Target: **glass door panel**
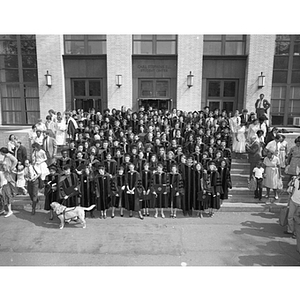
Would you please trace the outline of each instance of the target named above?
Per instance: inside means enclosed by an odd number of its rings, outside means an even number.
[[[154,94],[153,91],[154,82],[149,80],[150,81],[142,80],[141,81],[141,89],[140,93],[141,97],[153,97]]]
[[[216,109],[222,110],[221,109],[221,103],[220,101],[208,100],[208,104],[210,111],[212,111]]]

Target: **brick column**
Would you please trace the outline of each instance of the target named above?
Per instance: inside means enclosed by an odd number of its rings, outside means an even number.
[[[120,109],[123,105],[128,108],[132,108],[132,35],[107,35],[107,86],[108,90],[107,94],[108,100],[108,106],[111,110],[113,108]],[[123,82],[121,87],[116,87],[116,75],[122,74],[122,80]]]
[[[201,98],[202,76],[203,48],[203,35],[178,35],[178,51],[177,86],[177,109],[188,111],[200,110],[201,106]],[[190,72],[191,71],[194,76],[194,85],[188,89],[187,82],[187,76]]]
[[[62,55],[63,53],[63,35],[36,35],[37,62],[38,66],[39,97],[40,99],[40,116],[44,121],[49,109],[53,109],[56,111],[65,112],[65,87],[64,72]],[[46,86],[45,76],[47,69],[52,76],[52,86],[50,87]]]
[[[255,103],[261,93],[264,94],[266,99],[270,101],[271,97],[272,85],[273,69],[273,65],[275,46],[275,35],[250,35],[249,42],[249,51],[247,64],[246,68],[244,102],[244,107],[248,109],[249,112],[254,111],[255,113]],[[261,88],[258,88],[258,78],[262,71],[265,76],[265,86]]]

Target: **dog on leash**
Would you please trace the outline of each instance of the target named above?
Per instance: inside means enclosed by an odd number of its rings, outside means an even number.
[[[67,207],[58,203],[59,202],[52,202],[50,205],[51,207],[58,217],[60,219],[61,223],[59,228],[63,230],[65,222],[75,221],[79,219],[83,225],[83,228],[86,228],[85,213],[85,211],[89,211],[93,209],[96,205],[91,205],[89,208],[77,206],[75,207]]]

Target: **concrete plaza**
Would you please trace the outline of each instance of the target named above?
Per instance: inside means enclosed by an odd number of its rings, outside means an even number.
[[[123,218],[119,217],[117,212],[116,217],[112,219],[109,211],[107,220],[97,218],[92,219],[87,216],[87,229],[82,229],[80,224],[71,223],[66,225],[63,230],[58,230],[59,222],[57,218],[50,222],[48,212],[40,210],[33,217],[30,213],[30,208],[24,210],[15,210],[14,215],[8,218],[0,217],[0,266],[7,266],[296,266],[300,265],[300,255],[296,249],[296,241],[283,233],[284,229],[278,223],[278,213],[266,212],[217,212],[213,218],[205,217],[201,219],[199,217],[185,218],[180,214],[174,219],[169,218],[169,212],[166,213],[166,219],[159,218],[147,217],[142,221],[136,216],[130,219],[126,213]]]

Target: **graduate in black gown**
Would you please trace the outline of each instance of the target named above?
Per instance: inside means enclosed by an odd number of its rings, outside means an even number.
[[[58,173],[62,173],[65,165],[69,165],[71,166],[71,170],[73,170],[74,166],[74,161],[68,155],[68,149],[62,149],[61,152],[62,156],[59,158],[57,158],[57,162],[56,162],[58,169]]]
[[[165,218],[164,212],[164,208],[168,208],[169,204],[168,202],[169,182],[169,177],[167,173],[163,171],[163,166],[160,162],[159,164],[158,162],[157,169],[153,174],[152,181],[153,189],[153,193],[156,197],[154,201],[155,213],[154,217],[157,218],[158,216],[158,209],[162,210],[161,211],[161,218]]]
[[[181,197],[183,193],[183,182],[182,177],[180,173],[178,173],[178,168],[176,164],[173,164],[171,168],[171,172],[169,174],[170,194],[169,192],[169,206],[171,209],[170,217],[175,218],[176,218],[176,215],[177,209],[181,209]]]
[[[143,170],[140,172],[142,188],[143,188],[143,200],[142,204],[143,212],[143,216],[150,216],[149,209],[150,208],[154,207],[153,205],[153,201],[152,186],[151,187],[153,172],[149,170],[149,163],[147,162],[145,162],[143,166]]]
[[[224,158],[220,163],[220,167],[218,167],[218,171],[220,175],[221,185],[222,187],[220,195],[220,199],[223,200],[228,199],[228,190],[232,188],[232,184],[231,179],[230,170],[228,167],[227,161]]]
[[[123,211],[125,207],[125,178],[124,169],[121,165],[120,167],[117,172],[117,173],[112,179],[111,190],[112,188],[112,211],[111,218],[114,218],[115,214],[114,213],[116,208],[120,208],[120,216],[123,217]]]
[[[96,207],[99,212],[100,210],[100,217],[102,220],[102,218],[106,219],[106,210],[110,207],[111,201],[111,178],[110,174],[106,173],[104,165],[97,163],[94,168],[98,170],[98,175],[97,173],[95,177],[96,201]]]
[[[207,191],[208,203],[208,207],[210,211],[208,216],[212,217],[214,214],[213,209],[218,210],[220,207],[220,200],[221,186],[221,182],[220,175],[214,162],[210,161],[208,165],[207,178]]]
[[[194,176],[195,176],[193,161],[193,158],[190,154],[187,158],[186,164],[183,167],[184,172],[182,173],[183,177],[184,187],[184,195],[182,199],[182,208],[184,216],[188,216],[186,215],[192,216],[192,209],[195,198],[195,180]]]
[[[96,204],[96,195],[95,190],[94,177],[93,170],[88,166],[86,166],[82,171],[81,175],[79,176],[80,182],[80,189],[81,193],[80,198],[80,205],[84,207],[88,207],[91,205]],[[94,215],[93,210],[91,211],[90,212],[90,216],[94,219]]]
[[[53,221],[53,211],[50,205],[53,202],[58,202],[59,198],[58,189],[58,180],[57,167],[53,164],[48,167],[50,174],[49,174],[45,177],[44,184],[44,191],[45,199],[44,210],[50,211],[50,215],[49,219]]]
[[[198,211],[198,215],[201,219],[203,216],[203,214],[206,209],[208,209],[208,200],[206,195],[207,189],[207,172],[203,167],[201,163],[197,163],[195,166],[195,196],[194,200],[193,207],[194,210]]]
[[[70,165],[66,165],[65,167],[64,165],[64,174],[61,175],[59,184],[60,188],[60,197],[62,200],[62,204],[68,207],[71,207],[78,206],[78,198],[80,191],[79,192],[80,184],[77,174],[73,172],[71,172],[71,167]]]
[[[130,211],[129,217],[133,217],[133,211],[138,211],[140,219],[144,219],[141,212],[142,206],[141,190],[142,188],[140,178],[140,174],[133,168],[135,167],[133,163],[129,163],[129,170],[126,174],[125,180],[126,201],[125,205],[126,209]]]

